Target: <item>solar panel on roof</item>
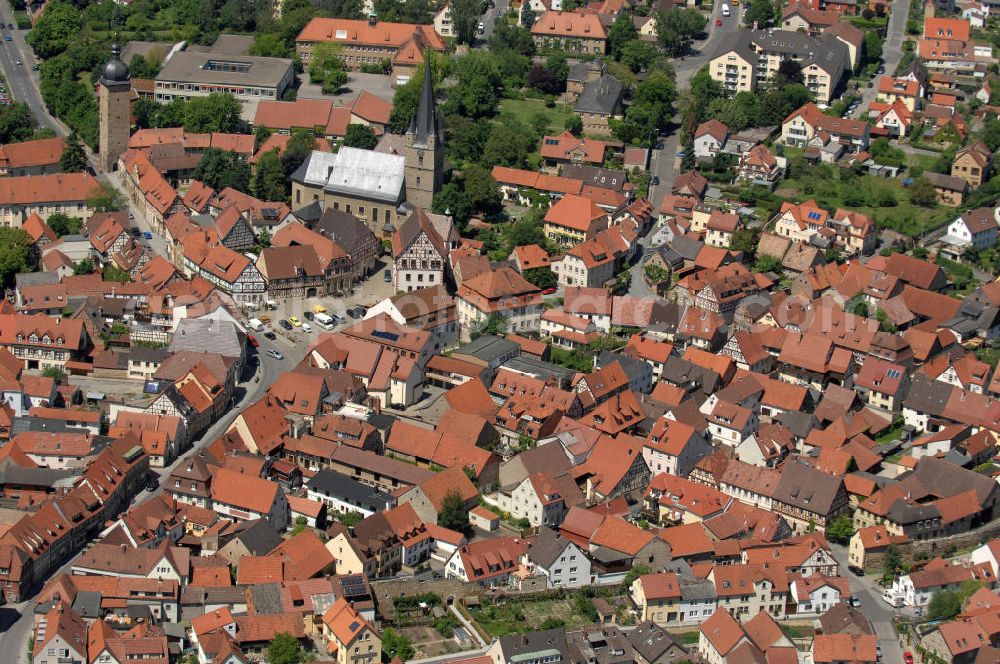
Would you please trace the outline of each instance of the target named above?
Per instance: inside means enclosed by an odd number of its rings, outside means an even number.
[[[372,336],[377,338],[384,339],[389,341],[394,342],[398,341],[400,335],[387,331],[377,330],[372,332]]]

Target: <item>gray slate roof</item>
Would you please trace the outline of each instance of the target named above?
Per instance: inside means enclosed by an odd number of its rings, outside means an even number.
[[[329,192],[395,204],[402,201],[404,193],[405,156],[383,153],[350,147],[343,147],[336,153],[313,151],[292,176],[292,180],[308,185],[322,187]]]
[[[586,83],[575,105],[575,112],[580,113],[589,113],[605,115],[615,115],[620,109],[623,93],[623,85],[615,78],[605,73],[595,80]]]

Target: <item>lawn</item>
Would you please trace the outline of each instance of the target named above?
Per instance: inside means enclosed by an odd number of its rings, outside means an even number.
[[[793,167],[793,177],[783,181],[776,193],[779,197],[799,201],[814,198],[820,206],[831,209],[842,208],[852,209],[868,215],[880,229],[889,228],[910,236],[932,230],[948,222],[954,216],[954,211],[941,207],[930,209],[917,206],[910,202],[910,194],[899,179],[887,179],[869,175],[858,176],[849,182],[844,180],[844,173],[838,168],[823,165],[815,167]],[[895,201],[895,206],[886,204]]]
[[[543,101],[532,99],[511,99],[503,98],[500,103],[500,115],[509,114],[526,125],[531,127],[534,116],[541,114],[548,118],[549,128],[553,133],[561,133],[565,128],[566,120],[574,115],[569,105],[557,104],[552,108],[547,107]]]

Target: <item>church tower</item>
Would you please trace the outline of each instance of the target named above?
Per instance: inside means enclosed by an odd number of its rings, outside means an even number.
[[[405,135],[405,183],[407,200],[419,208],[430,209],[433,197],[441,188],[443,167],[443,148],[441,144],[441,133],[435,104],[429,54],[424,57],[425,62],[423,87],[416,113]]]
[[[112,58],[105,66],[99,80],[99,150],[100,166],[106,173],[114,170],[120,156],[127,148],[130,134],[131,114],[130,102],[131,92],[130,73],[128,67],[121,59],[121,49],[116,40],[112,47]]]

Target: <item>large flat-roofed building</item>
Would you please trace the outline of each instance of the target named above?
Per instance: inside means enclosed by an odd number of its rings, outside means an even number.
[[[230,93],[242,101],[278,100],[295,78],[291,59],[248,56],[233,56],[214,53],[199,53],[183,51],[176,53],[166,62],[155,80],[155,97],[157,101],[168,102],[176,98],[187,98],[207,95],[215,92]]]

